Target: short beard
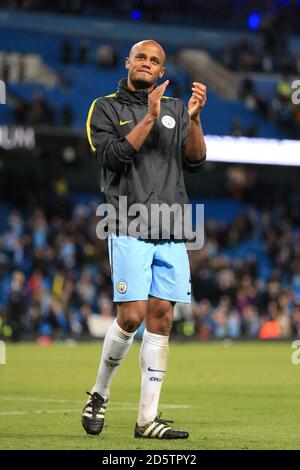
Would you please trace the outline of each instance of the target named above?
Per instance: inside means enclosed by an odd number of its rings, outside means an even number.
[[[151,83],[141,80],[131,80],[131,81],[133,85],[136,90],[144,90],[150,88],[155,84]]]

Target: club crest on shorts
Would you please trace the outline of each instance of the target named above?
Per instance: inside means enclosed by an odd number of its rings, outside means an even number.
[[[120,281],[118,282],[116,287],[118,292],[122,294],[124,294],[127,290],[127,285],[125,281]]]
[[[176,123],[175,119],[172,116],[168,115],[164,115],[161,120],[162,124],[166,127],[170,129],[174,128]]]

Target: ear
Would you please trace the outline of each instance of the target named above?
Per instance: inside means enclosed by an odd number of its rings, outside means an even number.
[[[166,69],[164,66],[159,73],[159,78],[162,78],[164,76]]]
[[[128,69],[129,69],[130,60],[129,57],[126,57],[125,62],[125,68]]]

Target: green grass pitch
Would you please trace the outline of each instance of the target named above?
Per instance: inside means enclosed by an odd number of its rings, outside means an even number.
[[[175,450],[202,449],[300,449],[300,366],[291,365],[291,343],[233,343],[183,344],[171,343],[168,373],[163,387],[160,410],[166,419],[174,419],[176,428],[190,431],[190,438],[185,441],[166,441],[134,439],[133,434],[139,396],[140,376],[138,357],[139,345],[137,341],[117,372],[112,385],[111,397],[103,433],[98,438],[85,435],[80,423],[81,410],[86,399],[85,391],[92,387],[97,369],[101,345],[95,344],[76,344],[73,348],[62,344],[44,348],[33,344],[7,345],[7,365],[0,365],[0,449],[92,449],[96,450],[131,449]]]

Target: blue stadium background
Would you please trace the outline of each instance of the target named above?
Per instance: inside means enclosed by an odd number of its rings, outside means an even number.
[[[167,53],[168,95],[181,97],[187,103],[194,69],[183,60],[186,50],[206,52],[212,65],[236,82],[230,90],[220,74],[220,90],[208,81],[208,100],[202,118],[205,134],[300,140],[300,107],[291,102],[291,83],[300,73],[300,39],[297,28],[300,18],[300,1],[265,2],[247,1],[186,1],[183,8],[180,2],[156,1],[101,2],[87,1],[58,1],[52,2],[36,1],[4,1],[0,16],[0,77],[6,84],[7,104],[0,107],[1,144],[0,149],[0,328],[2,336],[13,340],[32,339],[51,341],[58,338],[86,339],[93,335],[90,318],[111,319],[115,315],[106,245],[95,236],[95,209],[101,200],[96,163],[90,155],[85,135],[85,121],[90,104],[95,98],[115,91],[118,80],[125,76],[124,61],[133,42],[150,37],[162,43]],[[177,305],[173,333],[175,337],[202,340],[233,338],[287,338],[300,335],[300,201],[298,168],[208,162],[200,175],[185,177],[191,201],[205,203],[206,230],[204,250],[191,254],[193,301],[192,307]],[[22,148],[16,144],[16,128],[33,128],[36,137],[34,149]]]

